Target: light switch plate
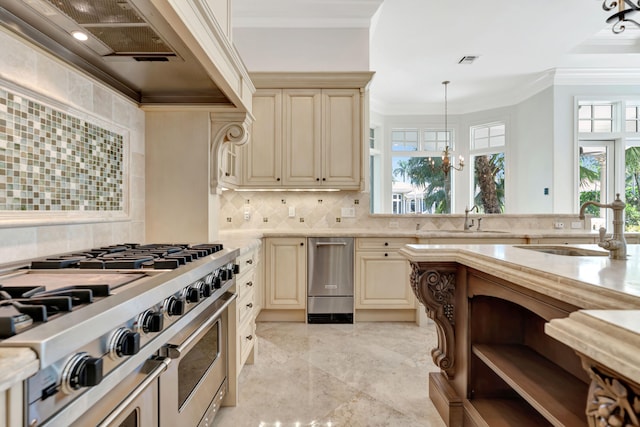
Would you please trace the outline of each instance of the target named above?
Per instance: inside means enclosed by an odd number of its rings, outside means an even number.
[[[291,218],[295,217],[295,207],[291,206],[288,209],[288,216]]]
[[[351,217],[355,217],[355,208],[351,207],[347,208],[341,208],[341,217],[346,217],[344,218]]]

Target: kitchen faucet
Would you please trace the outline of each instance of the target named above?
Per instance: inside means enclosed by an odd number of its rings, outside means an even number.
[[[475,209],[478,213],[478,209],[477,205],[474,205],[471,209],[465,208],[465,216],[464,227],[464,231],[469,231],[474,224],[474,220],[469,221],[469,213],[473,211]]]
[[[593,201],[588,201],[582,204],[580,209],[579,218],[584,220],[586,208],[591,205],[603,208],[608,208],[612,209],[614,213],[613,226],[613,233],[610,239],[605,239],[606,229],[602,226],[599,231],[600,239],[598,246],[608,250],[611,259],[626,259],[626,241],[624,235],[624,209],[626,205],[620,198],[620,194],[618,193],[615,200],[609,204],[603,204]]]

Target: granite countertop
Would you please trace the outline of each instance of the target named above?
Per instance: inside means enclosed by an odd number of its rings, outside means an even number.
[[[613,260],[605,256],[567,256],[544,253],[521,248],[516,245],[407,245],[399,252],[413,262],[456,262],[485,272],[541,293],[570,303],[585,309],[571,313],[568,318],[554,319],[545,325],[545,332],[577,351],[597,361],[637,383],[640,383],[640,355],[637,350],[640,346],[640,256],[640,245],[627,245],[628,260]],[[574,248],[602,251],[597,245],[569,245]]]
[[[37,372],[39,368],[39,364],[36,353],[32,350],[28,348],[2,348],[0,351],[0,392],[4,392],[8,388],[32,375]]]

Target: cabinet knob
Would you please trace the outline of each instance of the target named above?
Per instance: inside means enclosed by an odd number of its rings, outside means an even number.
[[[245,338],[248,340],[252,340],[253,338],[253,336],[251,335],[249,335]]]
[[[280,178],[275,179],[278,181],[280,181]]]
[[[246,303],[246,307],[251,308],[253,307],[253,304],[252,303],[248,303],[247,305]]]
[[[250,259],[245,262],[248,264],[253,264],[253,260],[251,259]]]
[[[246,283],[246,286],[250,286],[249,287],[253,286],[253,285],[252,281],[250,281]]]
[[[227,177],[231,175],[227,172],[225,172],[225,176],[227,176]]]
[[[300,246],[304,246],[304,243],[302,242],[301,241]]]
[[[322,181],[326,181],[326,178],[322,178]]]
[[[387,257],[388,257],[388,253],[385,253],[384,256]]]
[[[320,181],[320,178],[316,178],[316,181]]]
[[[389,244],[390,243],[386,242],[385,241],[384,246],[389,246]]]

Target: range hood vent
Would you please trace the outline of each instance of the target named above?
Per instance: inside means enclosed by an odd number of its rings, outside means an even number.
[[[25,3],[68,32],[80,30],[95,38],[87,45],[102,56],[137,57],[144,55],[160,56],[167,58],[176,56],[175,52],[169,45],[151,26],[143,17],[139,11],[127,0],[26,0]]]
[[[0,0],[0,26],[50,53],[78,69],[91,75],[128,97],[141,104],[202,104],[224,106],[233,105],[189,47],[155,5],[156,0]],[[84,41],[75,40],[71,35],[78,31],[85,33],[89,38]]]

